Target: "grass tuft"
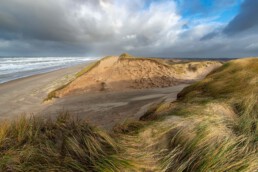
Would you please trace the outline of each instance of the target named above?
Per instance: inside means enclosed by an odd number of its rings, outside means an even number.
[[[28,119],[22,117],[13,122],[5,122],[1,125],[0,132],[0,171],[121,171],[122,168],[126,168],[131,165],[124,159],[118,156],[120,148],[114,139],[104,132],[98,129],[93,127],[82,121],[71,118],[71,116],[67,114],[62,114],[55,120],[32,117]]]
[[[86,67],[76,74],[76,78],[77,78],[92,70],[94,68],[100,64],[100,60],[95,62],[94,62],[86,66]]]
[[[120,59],[127,59],[136,58],[134,56],[127,53],[124,53],[120,55],[119,58]]]

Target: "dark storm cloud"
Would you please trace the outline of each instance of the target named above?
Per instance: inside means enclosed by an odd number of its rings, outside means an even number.
[[[250,29],[256,28],[257,30],[255,31],[258,31],[258,18],[257,14],[258,2],[257,0],[245,0],[241,7],[240,13],[226,26],[223,32],[228,35],[232,35],[246,31]]]
[[[0,30],[9,34],[13,33],[15,35],[23,39],[33,39],[55,41],[67,41],[74,40],[74,36],[72,34],[74,30],[72,23],[65,17],[66,13],[65,12],[66,9],[59,4],[54,2],[57,2],[52,0],[52,3],[45,1],[36,1],[28,0],[24,1],[14,0],[1,0],[0,5],[0,12],[1,10],[0,17]]]
[[[218,35],[220,32],[216,30],[214,31],[209,33],[200,38],[200,41],[204,41],[212,39],[217,36],[218,36]]]
[[[13,54],[15,50],[23,54],[27,49],[31,49],[31,51],[38,50],[39,54],[46,47],[45,44],[55,46],[57,54],[62,51],[60,47],[66,47],[63,54],[65,54],[67,49],[71,50],[71,54],[78,54],[77,46],[86,52],[95,51],[100,48],[103,53],[111,52],[124,51],[129,50],[135,47],[140,47],[149,46],[157,40],[165,36],[168,30],[178,27],[180,25],[179,18],[175,13],[175,4],[172,2],[160,4],[152,3],[148,9],[141,11],[144,8],[145,0],[126,0],[121,3],[121,1],[105,0],[58,0],[54,1],[50,0],[39,1],[29,0],[22,1],[18,0],[1,0],[0,5],[0,41],[5,39],[5,43],[0,44],[0,49],[7,51],[13,49]],[[11,46],[17,45],[18,42],[27,46],[19,46],[15,48]],[[51,49],[45,54],[52,54]],[[42,46],[34,43],[41,42]],[[172,15],[174,17],[166,17]],[[162,18],[167,20],[159,20]],[[20,50],[25,49],[24,51]]]

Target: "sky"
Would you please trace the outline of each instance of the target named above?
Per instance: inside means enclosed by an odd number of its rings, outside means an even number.
[[[241,57],[258,56],[258,17],[257,12],[258,0],[35,0],[0,0],[0,56],[93,56],[118,55],[125,52],[138,56],[159,57],[185,57],[212,58]]]

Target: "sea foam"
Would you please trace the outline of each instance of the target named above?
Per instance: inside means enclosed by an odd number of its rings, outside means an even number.
[[[42,57],[0,57],[0,83],[2,83],[20,78],[21,78],[33,75],[47,72],[67,67],[72,66],[78,64],[85,63],[92,60],[96,60],[98,58],[94,57]]]

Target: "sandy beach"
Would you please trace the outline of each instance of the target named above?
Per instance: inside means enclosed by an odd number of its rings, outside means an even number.
[[[120,123],[127,120],[134,119],[138,119],[147,108],[153,103],[161,101],[165,99],[170,100],[175,100],[177,93],[181,91],[187,84],[183,84],[176,86],[164,88],[140,89],[111,92],[99,92],[83,94],[78,94],[67,96],[61,99],[57,99],[46,102],[43,101],[47,96],[50,91],[66,83],[73,78],[75,74],[84,68],[88,64],[83,64],[55,71],[23,78],[0,84],[0,119],[14,119],[22,115],[38,115],[55,116],[60,113],[64,112],[68,112],[74,115],[87,120],[96,125],[101,126],[107,129],[111,129],[116,123]]]
[[[54,71],[42,74],[35,75],[7,82],[7,83],[0,84],[0,119],[7,118],[12,118],[25,113],[28,114],[36,114],[42,110],[46,106],[43,102],[43,99],[47,96],[48,92],[54,88],[59,86],[65,83],[74,76],[74,74],[81,70],[88,63],[75,66]]]

